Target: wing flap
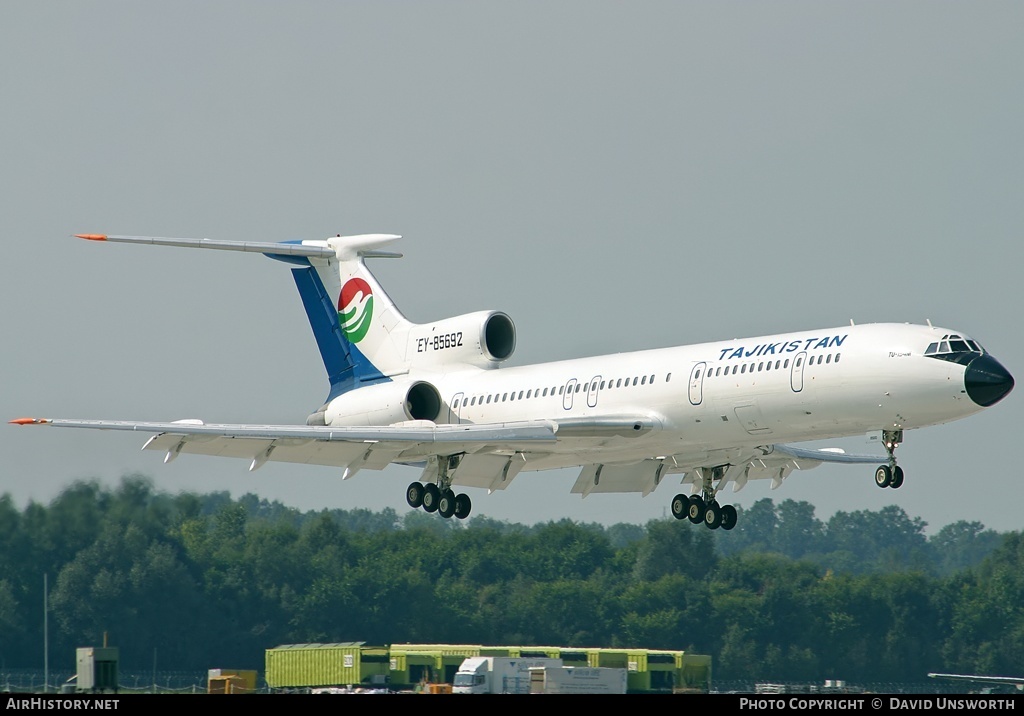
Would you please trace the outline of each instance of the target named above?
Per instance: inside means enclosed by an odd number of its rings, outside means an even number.
[[[506,489],[513,479],[526,466],[526,458],[522,453],[504,454],[483,451],[478,453],[468,454],[463,457],[453,474],[453,484],[485,488],[490,492]]]
[[[666,468],[665,462],[660,459],[649,459],[629,464],[593,464],[584,466],[570,492],[585,497],[593,493],[614,493],[641,492],[645,497],[657,487]]]

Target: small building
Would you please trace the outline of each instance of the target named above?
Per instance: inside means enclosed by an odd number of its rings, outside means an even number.
[[[77,691],[84,692],[91,692],[118,691],[118,670],[119,652],[117,647],[84,647],[76,649],[76,675]]]

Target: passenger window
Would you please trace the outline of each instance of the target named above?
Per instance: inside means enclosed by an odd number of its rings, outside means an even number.
[[[826,364],[827,364],[831,363],[832,355],[833,354],[828,354],[826,357]]]
[[[486,403],[489,404],[491,403],[491,400],[492,396],[488,395],[487,398]]]
[[[742,364],[740,372],[743,373],[747,372],[746,371],[746,364]]]
[[[637,386],[638,382],[638,378],[634,376],[632,384],[634,387]]]
[[[762,372],[763,368],[763,362],[759,362],[761,363],[758,363],[758,369],[757,367],[758,372]]]
[[[502,397],[502,402],[506,402],[508,394],[506,392]]]
[[[838,363],[840,359],[841,354],[836,354],[835,358],[835,362]]]
[[[526,394],[526,398],[529,399],[530,399],[532,394],[532,390],[528,390]]]
[[[670,382],[672,373],[668,373],[666,376],[666,382]]]
[[[583,390],[586,392],[590,391],[589,390],[589,382],[585,384]]]
[[[580,389],[581,387],[579,383],[577,383],[574,392],[576,393],[580,392]]]
[[[641,381],[641,385],[646,385],[647,380],[647,376],[643,376]],[[701,377],[700,376],[700,371],[698,371],[696,375],[697,378]]]
[[[649,379],[649,381],[652,385],[654,382],[655,378],[656,377],[652,374]]]
[[[564,386],[561,386],[559,389],[559,395],[564,395]]]
[[[798,358],[795,364],[795,367],[800,367],[802,362],[802,358]]]
[[[453,408],[457,409],[459,406],[460,401],[461,400],[457,399],[454,401]]]
[[[599,390],[600,389],[602,389],[602,391],[605,387],[605,382],[603,379],[600,384]]]
[[[785,359],[783,366],[784,369],[788,369],[789,367],[789,359]]]

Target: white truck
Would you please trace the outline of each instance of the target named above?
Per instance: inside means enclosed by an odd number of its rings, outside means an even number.
[[[563,662],[560,658],[537,657],[514,657],[485,656],[481,657],[467,657],[462,663],[454,678],[452,693],[490,693],[499,694],[519,693],[523,694],[530,693],[531,667],[561,667]]]
[[[625,668],[548,666],[530,669],[530,693],[561,694],[627,694],[627,672]]]

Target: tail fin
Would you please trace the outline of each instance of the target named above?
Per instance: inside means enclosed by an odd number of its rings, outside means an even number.
[[[359,386],[390,380],[390,376],[407,371],[405,355],[409,330],[412,325],[399,311],[364,263],[366,257],[401,257],[395,253],[382,251],[378,248],[401,237],[393,235],[372,234],[328,239],[323,245],[335,250],[335,257],[297,257],[267,254],[273,258],[305,265],[292,271],[331,383],[330,399]],[[306,241],[304,245],[322,243]]]

